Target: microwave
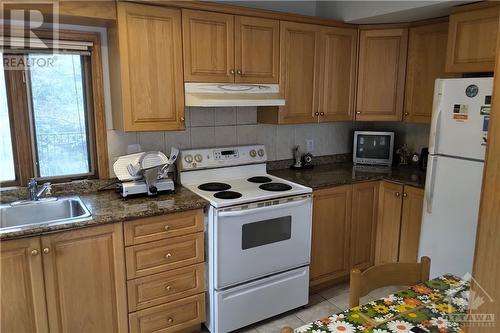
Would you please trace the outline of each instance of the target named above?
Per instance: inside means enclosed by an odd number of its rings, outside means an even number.
[[[353,163],[356,164],[383,165],[390,166],[392,165],[394,142],[394,132],[359,131],[354,131],[353,156]]]

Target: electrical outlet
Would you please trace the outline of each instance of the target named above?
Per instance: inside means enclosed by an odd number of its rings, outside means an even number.
[[[313,152],[314,150],[314,140],[312,139],[307,139],[306,142],[306,148],[307,152]]]

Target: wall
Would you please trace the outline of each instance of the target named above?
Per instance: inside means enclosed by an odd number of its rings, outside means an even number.
[[[172,146],[182,149],[190,148],[213,147],[236,145],[253,144],[257,143],[266,145],[269,160],[279,160],[292,158],[292,149],[297,145],[301,145],[301,150],[305,152],[306,140],[314,139],[314,147],[312,154],[317,156],[348,153],[352,151],[352,138],[353,122],[343,122],[319,124],[279,125],[258,124],[256,107],[235,107],[233,108],[186,108],[185,119],[186,117],[186,131],[150,132],[126,133],[108,129],[108,146],[110,166],[117,157],[128,153],[127,149],[129,145],[140,144],[143,151],[152,150],[159,150],[168,153]]]

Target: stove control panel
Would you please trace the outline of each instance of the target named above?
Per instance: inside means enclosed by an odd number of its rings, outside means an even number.
[[[196,149],[182,150],[180,153],[180,158],[177,159],[177,166],[179,171],[214,168],[233,166],[266,162],[267,158],[266,150],[264,145],[253,145],[249,146],[239,146],[204,149]]]

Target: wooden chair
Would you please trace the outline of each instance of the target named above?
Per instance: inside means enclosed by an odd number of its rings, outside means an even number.
[[[376,265],[369,268],[362,272],[357,269],[351,270],[350,277],[350,281],[349,302],[351,308],[359,305],[360,298],[372,291],[379,288],[389,286],[411,286],[429,280],[431,258],[423,256],[420,263],[391,263]]]

